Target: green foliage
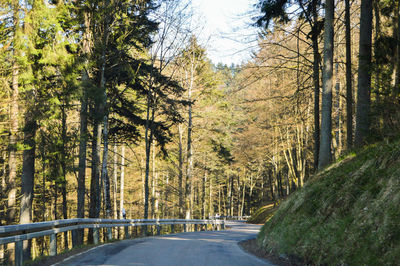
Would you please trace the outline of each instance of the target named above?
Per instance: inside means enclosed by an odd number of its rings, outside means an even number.
[[[310,262],[320,264],[374,265],[380,264],[393,265],[399,261],[400,231],[399,217],[400,195],[399,160],[400,156],[399,142],[387,144],[372,145],[356,152],[356,156],[351,154],[312,178],[306,185],[283,202],[273,218],[264,225],[258,239],[263,246],[269,251],[291,255],[299,256]]]
[[[282,22],[288,22],[289,18],[286,12],[286,8],[290,5],[291,0],[260,0],[257,6],[261,11],[262,12],[262,16],[257,19],[256,24],[260,27],[268,28],[272,19],[277,19]]]

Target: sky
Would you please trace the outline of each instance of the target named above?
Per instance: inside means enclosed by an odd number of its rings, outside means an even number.
[[[229,65],[233,63],[238,64],[247,60],[251,57],[251,52],[257,45],[256,39],[257,33],[257,29],[251,26],[252,21],[251,18],[255,13],[250,11],[255,10],[254,5],[258,0],[192,0],[192,4],[195,11],[200,17],[200,22],[205,23],[204,27],[200,32],[200,38],[202,42],[207,48],[209,58],[216,64],[220,62]]]

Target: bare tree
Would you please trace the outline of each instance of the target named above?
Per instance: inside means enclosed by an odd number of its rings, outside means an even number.
[[[334,29],[334,0],[327,0],[325,9],[324,40],[324,54],[323,77],[322,106],[321,135],[321,140],[319,154],[319,158],[318,169],[321,169],[327,165],[331,162],[331,150],[332,132],[331,134],[332,126],[332,98],[333,76],[333,51]]]

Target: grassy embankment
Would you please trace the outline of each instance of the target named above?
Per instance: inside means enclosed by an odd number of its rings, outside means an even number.
[[[397,265],[400,261],[400,141],[390,144],[378,143],[348,155],[315,176],[300,190],[293,194],[279,206],[273,217],[264,225],[258,237],[259,244],[263,246],[266,251],[279,255],[299,257],[312,264],[347,265]]]
[[[264,206],[259,209],[253,214],[251,216],[247,221],[248,223],[257,224],[263,224],[270,220],[273,216],[274,213],[277,209],[277,207],[274,207],[274,204],[271,204]]]

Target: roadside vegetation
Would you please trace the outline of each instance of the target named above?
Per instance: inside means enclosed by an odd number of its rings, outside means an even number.
[[[259,243],[269,252],[288,257],[300,257],[313,264],[348,265],[395,265],[399,262],[400,254],[400,141],[396,141],[390,144],[378,143],[349,154],[325,170],[314,176],[304,187],[293,194],[281,204],[274,216],[264,225],[258,237]]]
[[[261,224],[265,223],[270,220],[273,216],[278,207],[273,204],[269,204],[269,205],[264,206],[257,210],[247,221],[248,223],[257,224]]]

